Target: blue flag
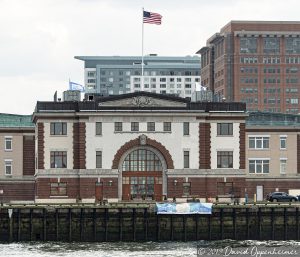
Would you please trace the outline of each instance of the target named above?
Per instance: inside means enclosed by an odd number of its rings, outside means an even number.
[[[84,86],[74,82],[71,82],[69,79],[69,89],[72,90],[79,90],[80,92],[84,92],[85,90]]]

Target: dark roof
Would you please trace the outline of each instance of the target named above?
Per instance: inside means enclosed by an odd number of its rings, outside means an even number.
[[[212,111],[246,112],[246,107],[245,103],[229,102],[191,102],[190,100],[175,96],[140,91],[132,93],[103,97],[99,97],[94,101],[70,102],[37,102],[35,112],[71,112],[102,110],[168,110],[180,110],[184,111],[193,110],[199,110],[207,112]],[[100,104],[108,101],[112,101],[132,98],[142,96],[151,97],[157,99],[166,100],[181,103],[177,106],[118,106],[104,106]]]

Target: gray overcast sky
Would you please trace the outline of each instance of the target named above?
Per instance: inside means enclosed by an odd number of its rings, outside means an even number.
[[[52,100],[55,89],[60,94],[68,88],[69,77],[74,82],[83,83],[83,62],[74,59],[74,55],[141,55],[142,6],[148,11],[160,13],[163,17],[161,26],[145,24],[145,54],[154,53],[161,55],[192,55],[205,44],[206,39],[231,20],[299,20],[300,0],[178,0],[14,0],[0,0],[0,83],[1,89],[0,112],[26,114],[32,113],[37,100]]]

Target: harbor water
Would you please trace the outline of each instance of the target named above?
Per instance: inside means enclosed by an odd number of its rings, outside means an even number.
[[[245,241],[224,240],[220,241],[204,241],[182,242],[143,242],[138,243],[134,242],[117,242],[95,243],[72,243],[48,242],[42,243],[38,242],[20,243],[0,244],[0,256],[15,257],[56,257],[60,256],[73,257],[123,257],[127,256],[142,257],[146,257],[150,256],[161,257],[172,256],[176,257],[191,256],[253,256],[257,257],[274,256],[300,256],[300,241]]]

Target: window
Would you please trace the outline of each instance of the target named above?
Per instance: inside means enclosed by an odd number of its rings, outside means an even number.
[[[67,183],[50,183],[50,195],[53,196],[66,196],[67,194]]]
[[[183,125],[183,135],[189,135],[189,122],[184,122]]]
[[[280,174],[286,174],[286,171],[287,159],[280,159]]]
[[[152,171],[150,172],[157,171],[162,171],[162,165],[160,160],[157,155],[153,152],[149,150],[142,149],[138,149],[133,151],[129,154],[126,157],[122,165],[122,171]]]
[[[264,53],[269,54],[279,54],[280,52],[280,42],[279,38],[264,38]]]
[[[51,151],[50,155],[51,167],[52,168],[67,168],[67,152],[65,151]]]
[[[269,173],[269,160],[257,159],[255,160],[249,160],[249,173],[255,173],[260,174],[265,173]]]
[[[12,160],[5,160],[5,175],[9,175],[8,176],[12,175]]]
[[[147,131],[155,131],[155,122],[147,122]]]
[[[217,168],[233,168],[233,152],[231,151],[218,151],[217,154]]]
[[[285,136],[280,136],[280,149],[286,149],[286,143],[287,137]]]
[[[189,182],[183,182],[183,195],[185,196],[189,196],[190,195],[191,187],[191,183]]]
[[[96,151],[96,168],[102,168],[102,151]]]
[[[50,125],[50,134],[53,135],[67,135],[67,123],[65,122],[51,122]]]
[[[115,130],[116,132],[120,132],[123,131],[122,124],[122,122],[115,122],[115,126],[114,124]]]
[[[102,135],[102,122],[96,122],[96,135]]]
[[[300,54],[300,39],[298,38],[286,38],[285,41],[286,41],[285,44],[285,48],[286,54]]]
[[[255,38],[250,38],[244,37],[246,38],[240,38],[240,53],[256,53],[257,51],[257,39]]]
[[[164,132],[171,132],[171,122],[164,122],[163,124],[163,128]]]
[[[11,151],[12,149],[12,137],[5,137],[5,151]]]
[[[231,123],[218,123],[217,126],[217,135],[233,135],[233,124]]]
[[[184,151],[184,168],[189,168],[189,151]]]
[[[233,194],[233,182],[218,182],[217,185],[217,194],[220,195],[229,195]]]
[[[137,122],[131,122],[131,131],[139,131],[139,123]]]
[[[252,149],[268,149],[269,147],[269,137],[249,137],[249,148]]]

